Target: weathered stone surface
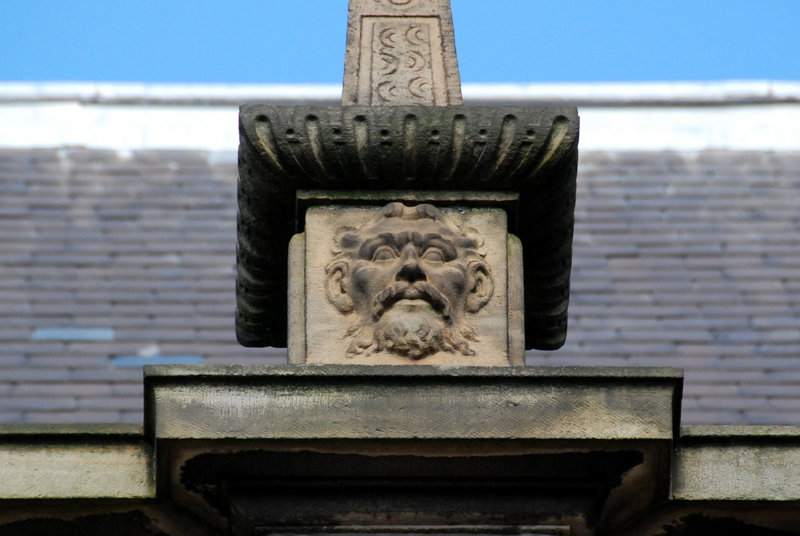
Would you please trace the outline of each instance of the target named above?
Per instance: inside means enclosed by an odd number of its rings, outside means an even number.
[[[300,519],[355,532],[404,531],[403,519],[419,529],[488,534],[521,531],[589,536],[597,533],[631,536],[700,535],[722,533],[779,536],[797,533],[800,519],[797,466],[800,430],[793,427],[684,427],[670,463],[677,418],[680,372],[662,369],[545,369],[461,367],[372,367],[318,366],[253,369],[246,367],[155,367],[147,370],[148,421],[144,438],[137,427],[80,426],[5,427],[0,438],[0,497],[8,499],[0,513],[0,534],[96,533],[102,525],[141,535],[162,534],[178,535],[224,533],[229,526],[249,535],[255,530],[290,529]],[[405,507],[392,520],[375,513],[388,503]],[[422,435],[410,422],[432,432]],[[264,412],[263,403],[276,409]]]
[[[151,499],[117,499],[106,497],[98,497],[92,500],[81,499],[77,500],[54,499],[50,500],[15,500],[3,502],[0,512],[0,536],[84,536],[93,535],[136,536],[222,536],[223,532],[211,529],[170,505]]]
[[[508,357],[511,365],[520,366],[525,366],[525,329],[524,276],[522,244],[518,237],[508,234],[508,259],[507,278],[508,288],[507,292],[508,298]]]
[[[240,115],[241,132],[238,236],[237,337],[244,346],[285,346],[286,338],[287,251],[290,238],[305,225],[296,211],[295,193],[298,189],[359,190],[396,189],[494,191],[517,193],[526,210],[509,222],[509,231],[522,239],[525,273],[526,348],[557,349],[565,340],[575,191],[578,119],[575,108],[355,107],[289,107],[243,106]]]
[[[301,233],[294,236],[290,242],[288,263],[290,267],[288,282],[288,297],[287,301],[288,313],[287,339],[288,359],[289,364],[301,364],[306,362],[306,350],[307,346],[306,333],[306,248],[305,233]]]
[[[426,105],[445,106],[462,104],[461,90],[450,4],[450,0],[351,0],[350,4],[343,94],[342,105]]]
[[[673,413],[682,376],[675,369],[554,369],[511,367],[412,367],[324,366],[246,368],[236,367],[146,367],[146,395],[151,402],[148,426],[158,439],[270,438],[277,439],[397,439],[407,438],[458,439],[526,438],[533,439],[672,439],[678,416]]]
[[[409,206],[392,202],[381,209],[374,208],[320,207],[311,209],[306,213],[305,266],[305,317],[306,363],[377,364],[414,364],[508,365],[507,252],[506,212],[494,209],[442,211],[427,204]]]
[[[639,508],[653,504],[652,481],[642,477],[664,468],[662,461],[652,456],[654,444],[611,443],[591,449],[565,448],[557,453],[545,444],[493,441],[476,445],[421,442],[385,442],[354,445],[346,442],[216,442],[216,449],[204,443],[166,441],[164,456],[179,471],[167,487],[181,504],[192,504],[199,516],[214,511],[226,514],[234,534],[252,534],[256,527],[271,527],[276,533],[351,533],[516,534],[538,525],[540,531],[560,529],[556,534],[590,535],[601,522],[599,512],[620,499]],[[640,502],[645,495],[650,502]]]
[[[12,521],[4,524],[0,519],[0,536],[48,536],[61,535],[66,536],[111,534],[129,536],[177,536],[177,532],[166,533],[143,512],[137,509],[131,511],[113,512],[105,512],[86,515],[77,515],[63,510],[54,512],[50,511],[37,515],[32,515],[27,519]]]
[[[152,469],[150,453],[140,433],[133,433],[128,428],[85,426],[66,427],[60,426],[29,426],[22,428],[12,426],[0,428],[0,499],[77,499],[81,498],[136,499],[153,498],[155,479]]]
[[[393,189],[381,190],[311,190],[301,189],[296,192],[298,214],[302,214],[311,207],[323,205],[334,205],[358,207],[363,206],[382,206],[391,202],[399,202],[408,205],[427,203],[440,208],[455,208],[462,209],[466,207],[473,209],[491,208],[504,210],[508,215],[508,221],[519,221],[519,194],[515,192],[501,191],[441,190],[437,191],[427,190],[397,190]]]
[[[318,365],[262,368],[228,367],[148,367],[146,371],[147,430],[159,456],[159,488],[169,492],[169,498],[215,526],[234,526],[236,534],[252,534],[255,529],[313,534],[334,527],[337,532],[401,532],[411,526],[450,533],[504,533],[546,524],[575,536],[589,536],[602,529],[607,533],[667,498],[669,457],[677,421],[677,403],[681,382],[681,372],[671,369],[532,369],[521,367],[409,367]]]
[[[691,427],[686,429],[676,452],[673,469],[672,494],[675,500],[778,501],[800,501],[800,427],[755,427],[733,426],[709,427]]]
[[[457,220],[463,220],[463,214],[502,210],[515,222],[518,218],[518,194],[511,192],[494,192],[402,190],[366,191],[298,190],[297,195],[298,213],[304,213],[313,208],[311,215],[320,211],[319,207],[339,206],[351,211],[358,207],[357,213],[364,212],[366,206],[377,206],[398,201],[410,206],[427,202],[446,209],[447,213],[455,216]],[[291,269],[289,275],[289,362],[297,364],[307,363],[306,348],[306,311],[308,307],[310,323],[315,329],[322,329],[328,300],[322,298],[326,292],[324,284],[316,289],[321,306],[309,308],[306,302],[306,263],[316,255],[309,249],[307,258],[305,245],[306,233],[294,235],[290,246],[289,263]],[[518,271],[509,275],[509,284],[517,285],[509,301],[508,314],[509,335],[508,340],[508,361],[503,358],[504,351],[486,359],[482,353],[467,359],[461,364],[473,365],[486,364],[509,365],[524,365],[523,334],[524,324],[521,247],[512,247],[520,240],[509,234],[508,264],[517,266]],[[505,284],[505,275],[497,273],[497,267],[505,265],[504,261],[495,267],[496,288],[493,296],[498,296]],[[321,243],[319,263],[321,267],[327,266],[325,252],[330,252],[332,247],[330,243]],[[337,331],[321,343],[341,343],[344,339],[341,331]],[[317,226],[320,232],[335,235],[336,224]],[[506,236],[506,222],[493,227]],[[336,361],[336,353],[324,354],[322,359]],[[408,364],[407,360],[397,359],[397,364]],[[441,364],[426,360],[424,364]],[[498,251],[499,243],[491,249]],[[347,360],[347,364],[356,364],[351,360]],[[331,314],[332,310],[328,308],[326,313]],[[342,317],[336,317],[341,324]],[[465,227],[475,227],[471,223]]]
[[[696,503],[675,502],[668,506],[649,513],[645,518],[622,532],[614,533],[620,536],[707,536],[711,535],[748,536],[797,536],[800,523],[800,516],[796,503],[765,503],[719,502],[705,501]]]

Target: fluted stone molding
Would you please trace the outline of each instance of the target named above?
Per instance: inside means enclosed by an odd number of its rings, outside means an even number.
[[[563,345],[566,336],[575,195],[579,122],[575,107],[433,107],[419,106],[363,107],[247,105],[240,109],[239,194],[236,327],[238,342],[249,347],[286,346],[287,329],[287,248],[292,235],[302,231],[303,219],[296,209],[297,189],[370,190],[506,191],[519,193],[517,217],[509,220],[509,230],[523,242],[526,328],[526,349],[553,350]]]

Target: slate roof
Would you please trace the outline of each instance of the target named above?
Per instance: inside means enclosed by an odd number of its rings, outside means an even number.
[[[800,184],[800,153],[733,152],[665,153],[584,153],[579,174],[570,325],[566,346],[554,355],[531,355],[529,364],[562,365],[669,365],[686,369],[682,423],[800,424]]]
[[[242,349],[233,339],[236,160],[201,151],[136,151],[126,156],[110,150],[63,149],[0,149],[0,422],[142,422],[142,362],[284,364],[285,350]],[[800,152],[582,152],[580,165],[568,345],[555,353],[529,353],[529,365],[677,366],[686,369],[683,423],[800,424]]]

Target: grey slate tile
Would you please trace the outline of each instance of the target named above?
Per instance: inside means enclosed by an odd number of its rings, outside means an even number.
[[[12,424],[21,423],[25,422],[24,415],[22,411],[0,411],[0,424]]]
[[[68,369],[64,368],[41,368],[19,367],[7,368],[2,370],[2,376],[0,381],[7,382],[51,382],[68,381],[70,378],[70,373]]]
[[[701,396],[696,399],[696,408],[699,410],[748,410],[767,410],[770,406],[769,402],[765,399],[761,398],[729,397]]]
[[[744,420],[747,424],[766,425],[800,425],[800,412],[796,411],[783,411],[779,412],[774,410],[763,411],[745,411],[743,416]]]
[[[74,341],[78,340],[85,341],[113,341],[115,337],[114,329],[102,328],[36,328],[31,335],[31,340],[38,341],[54,340],[57,341]]]
[[[111,393],[118,396],[143,396],[143,384],[140,382],[133,382],[127,383],[121,382],[117,382],[110,385]]]
[[[4,397],[0,398],[0,410],[46,410],[46,411],[75,409],[77,405],[75,397],[54,396],[42,397],[43,396],[30,397],[14,396],[12,397]]]
[[[125,368],[103,369],[75,369],[68,371],[69,375],[69,380],[75,382],[98,382],[102,381],[115,382],[120,382],[143,381],[142,369]]]
[[[126,424],[142,424],[144,420],[143,411],[141,410],[122,410],[120,414],[118,422]]]
[[[697,383],[690,381],[684,385],[684,394],[688,396],[695,396],[699,398],[705,399],[713,397],[735,397],[742,394],[742,386],[736,383],[715,384]],[[733,408],[736,409],[744,409],[742,408]]]
[[[768,407],[780,411],[794,411],[800,413],[800,400],[796,397],[788,397],[786,398],[768,398],[767,401]]]
[[[705,424],[713,423],[720,425],[760,424],[767,424],[754,418],[752,422],[747,421],[743,412],[719,410],[702,410],[698,409],[696,410],[682,413],[681,421],[684,426],[688,425]]]
[[[77,399],[77,408],[82,409],[113,410],[119,410],[138,411],[142,405],[142,397],[102,396],[100,397],[83,397]]]
[[[82,423],[86,424],[91,423],[120,423],[121,411],[97,410],[76,410],[74,411],[28,411],[24,412],[24,422],[34,424],[65,424]]]

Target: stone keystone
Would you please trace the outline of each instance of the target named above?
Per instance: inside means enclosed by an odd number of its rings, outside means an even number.
[[[460,80],[455,46],[454,31],[449,0],[350,0],[345,71],[342,104],[372,106],[401,105],[454,106],[462,104]]]

